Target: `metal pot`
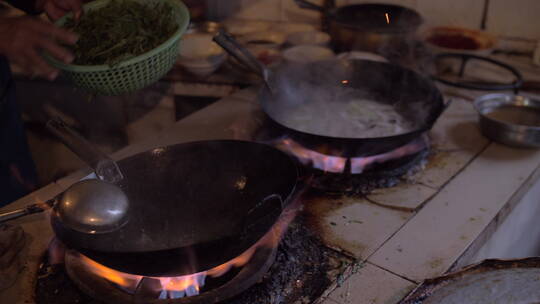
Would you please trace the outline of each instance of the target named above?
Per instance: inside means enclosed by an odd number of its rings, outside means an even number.
[[[475,100],[474,105],[480,116],[479,120],[482,133],[487,137],[495,141],[512,146],[530,148],[540,148],[540,100],[533,99],[513,94],[507,94],[497,93],[482,96]]]
[[[360,50],[378,53],[381,53],[384,49],[406,45],[407,41],[411,40],[419,27],[423,22],[422,17],[414,10],[400,6],[385,4],[362,4],[348,5],[340,7],[332,7],[327,9],[304,0],[295,0],[299,7],[318,11],[322,12],[327,20],[327,26],[336,50],[341,52],[355,50]]]

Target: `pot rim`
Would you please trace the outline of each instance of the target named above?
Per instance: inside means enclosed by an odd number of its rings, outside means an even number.
[[[365,32],[386,33],[398,33],[415,32],[424,22],[424,18],[416,11],[410,8],[404,6],[391,4],[371,3],[361,3],[357,4],[348,5],[332,8],[325,13],[330,20],[337,25],[344,28]],[[340,21],[337,15],[342,11],[349,9],[364,9],[367,7],[385,7],[389,9],[398,9],[411,14],[416,20],[413,22],[408,22],[405,24],[401,24],[398,26],[382,28],[384,27],[378,27],[368,28],[364,26],[355,25],[348,22]]]

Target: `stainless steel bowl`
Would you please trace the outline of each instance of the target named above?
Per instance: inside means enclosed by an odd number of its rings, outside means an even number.
[[[535,148],[540,148],[540,100],[530,98],[522,96],[510,94],[497,93],[481,96],[475,100],[474,105],[480,116],[479,122],[482,133],[487,137],[494,141],[504,144],[516,147]]]

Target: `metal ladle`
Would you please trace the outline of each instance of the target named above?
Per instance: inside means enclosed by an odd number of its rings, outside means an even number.
[[[266,87],[272,95],[275,91],[270,82],[271,76],[271,72],[250,52],[237,41],[228,33],[223,30],[221,30],[213,37],[213,41],[223,48],[227,53],[237,59],[240,63],[253,72],[262,79]]]
[[[107,233],[118,229],[127,223],[129,204],[127,196],[121,188],[116,184],[122,180],[123,176],[115,162],[93,146],[58,118],[47,122],[47,128],[51,131],[68,147],[84,161],[93,168],[98,179],[88,179],[75,183],[59,196],[43,204],[34,204],[22,209],[9,212],[0,215],[0,224],[7,221],[27,215],[44,211],[49,207],[53,208],[52,215],[58,218],[59,222],[66,227],[80,232],[92,234]]]
[[[80,232],[94,234],[111,232],[121,227],[127,223],[128,203],[128,198],[120,188],[113,184],[96,179],[90,179],[76,183],[63,193],[53,208],[54,214],[64,226]]]

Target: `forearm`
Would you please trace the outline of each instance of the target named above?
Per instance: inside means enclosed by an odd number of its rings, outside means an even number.
[[[39,6],[37,2],[41,0],[2,0],[17,8],[31,15],[37,15],[41,13],[41,9],[38,9]]]

